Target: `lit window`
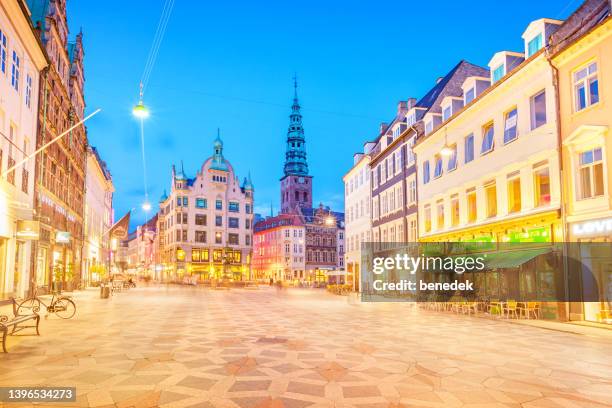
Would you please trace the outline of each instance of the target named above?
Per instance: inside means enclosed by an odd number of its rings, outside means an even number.
[[[536,207],[550,204],[551,199],[550,192],[550,178],[549,171],[548,167],[545,167],[534,170],[534,183],[535,203]]]
[[[466,192],[468,215],[468,222],[471,223],[476,221],[477,215],[477,206],[476,193],[475,189],[471,189]]]
[[[508,197],[508,212],[512,213],[521,211],[521,185],[520,178],[519,174],[508,175],[507,187]]]
[[[425,232],[430,232],[431,230],[431,206],[429,205],[425,205],[424,210],[424,228]]]
[[[443,163],[441,155],[437,155],[436,154],[435,159],[434,178],[437,178],[441,176],[443,171]]]
[[[504,64],[501,64],[493,70],[493,80],[492,82],[494,83],[500,80],[504,76],[505,72],[505,68]]]
[[[483,127],[482,133],[482,137],[481,154],[487,153],[493,150],[494,146],[494,127],[492,122]]]
[[[465,138],[464,145],[464,158],[465,156],[464,162],[466,163],[471,162],[474,158],[474,137],[472,133]]]
[[[528,47],[527,58],[531,57],[533,55],[542,48],[542,35],[541,33],[528,42]]]
[[[603,167],[602,148],[596,148],[580,153],[579,164],[580,188],[580,198],[585,199],[604,195],[604,184]]]
[[[547,120],[546,115],[546,107],[545,92],[544,90],[534,95],[531,99],[531,130],[535,129],[545,124]]]
[[[484,186],[486,201],[486,213],[488,218],[495,217],[497,214],[497,204],[496,185],[494,180],[485,184]]]
[[[437,229],[443,229],[444,227],[444,207],[443,200],[438,200],[436,204],[437,222]]]
[[[517,135],[517,108],[515,107],[509,111],[505,114],[504,135],[504,143],[508,143],[516,139]]]
[[[597,63],[591,63],[590,65],[574,73],[575,110],[579,111],[598,102],[599,100],[599,95],[597,71]]]
[[[451,224],[453,227],[459,225],[460,216],[459,205],[459,199],[457,194],[454,194],[451,198]]]

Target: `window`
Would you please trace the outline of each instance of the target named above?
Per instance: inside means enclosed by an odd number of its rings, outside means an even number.
[[[476,192],[474,188],[472,188],[466,192],[467,200],[468,218],[468,222],[471,223],[475,222],[477,217],[477,205]]]
[[[494,83],[500,80],[504,76],[505,72],[505,65],[503,64],[501,64],[493,70],[493,77],[492,82]]]
[[[536,207],[543,206],[550,204],[551,199],[550,190],[550,180],[549,169],[546,165],[546,167],[541,167],[534,170],[534,185],[535,203]]]
[[[486,202],[486,212],[487,218],[491,218],[497,216],[497,201],[496,188],[496,184],[494,180],[487,182],[484,186]]]
[[[473,87],[469,89],[465,92],[464,100],[465,98],[465,105],[469,104],[475,97],[475,88]]]
[[[252,212],[252,208],[250,204],[245,204],[245,211],[247,214],[251,214]]]
[[[31,108],[32,85],[32,77],[28,74],[26,77],[26,84],[25,99],[26,107]]]
[[[431,230],[431,206],[428,204],[424,206],[424,228],[425,232],[430,232]]]
[[[13,50],[12,57],[12,61],[11,82],[11,86],[17,91],[19,91],[19,87],[20,63],[20,59],[15,50]]]
[[[464,163],[468,163],[475,159],[474,158],[474,136],[475,135],[471,134],[465,138],[464,145]]]
[[[493,150],[494,146],[494,126],[493,121],[483,127],[482,132],[482,137],[481,154],[485,154]]]
[[[432,132],[433,128],[433,120],[429,120],[425,125],[425,134],[428,134]]]
[[[231,212],[239,212],[239,203],[237,202],[229,202],[228,207],[228,211]]]
[[[228,224],[229,228],[239,228],[239,219],[234,217],[230,217],[228,220]]]
[[[448,160],[447,171],[452,171],[456,169],[457,165],[457,148],[456,144],[454,144],[448,148],[452,149],[451,150],[451,153]]]
[[[579,111],[598,102],[599,100],[598,80],[597,73],[597,63],[594,62],[574,73],[575,110]]]
[[[504,143],[509,143],[517,138],[517,108],[515,107],[505,113],[504,136]]]
[[[216,200],[215,205],[216,210],[221,210],[223,209],[223,205],[222,200]]]
[[[417,191],[416,180],[412,178],[409,182],[409,203],[407,204],[411,205],[415,204],[417,199]]]
[[[215,226],[219,226],[218,227],[222,226],[222,216],[216,216],[215,219]]]
[[[457,194],[455,194],[451,196],[451,225],[454,227],[459,225],[460,216],[459,205],[459,198]]]
[[[207,208],[207,200],[203,198],[196,198],[196,208]]]
[[[580,192],[579,193],[581,199],[593,198],[604,194],[604,184],[603,167],[602,148],[596,148],[580,153],[579,162]]]
[[[6,73],[6,65],[7,45],[7,39],[3,31],[1,29],[0,32],[0,70],[2,73]]]
[[[215,235],[215,243],[217,244],[221,244],[222,242],[222,233],[220,232],[216,232]]]
[[[443,229],[444,227],[444,205],[443,200],[438,200],[436,203],[437,226],[437,229]]]
[[[429,183],[430,179],[430,174],[429,161],[425,161],[423,164],[423,184],[425,184]]]
[[[239,235],[234,233],[230,233],[229,235],[228,233],[228,243],[231,245],[239,245]]]
[[[435,162],[434,174],[434,178],[437,178],[441,176],[443,171],[443,163],[441,155],[437,154],[434,158]]]
[[[183,213],[182,216],[182,223],[184,224],[188,224],[188,215],[187,213]]]
[[[178,207],[182,206],[182,199],[181,197],[177,197],[177,205]]]
[[[452,110],[450,105],[445,108],[444,108],[442,116],[442,120],[444,121],[450,118]]]
[[[544,90],[534,95],[531,99],[531,130],[535,129],[545,124],[546,124],[546,107],[545,92]]]
[[[183,205],[184,207],[188,207],[188,197],[183,197]]]
[[[512,213],[521,211],[522,206],[521,201],[521,188],[520,175],[517,171],[515,173],[508,175],[507,181],[508,207],[508,212]]]
[[[206,243],[206,231],[195,231],[195,241],[199,243]]]
[[[188,240],[188,232],[187,230],[183,230],[182,233],[182,238],[183,242],[187,242]]]
[[[195,224],[204,226],[207,225],[207,216],[204,214],[196,214],[195,217]]]
[[[527,58],[531,57],[533,55],[542,48],[542,35],[541,33],[528,42]]]

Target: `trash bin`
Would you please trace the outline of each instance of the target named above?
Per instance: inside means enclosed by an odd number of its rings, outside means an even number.
[[[106,285],[102,284],[101,286],[100,284],[100,298],[104,299],[109,298],[110,294],[110,287]]]

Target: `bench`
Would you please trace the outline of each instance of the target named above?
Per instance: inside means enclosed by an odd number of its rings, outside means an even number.
[[[2,345],[4,353],[7,353],[6,344],[8,334],[12,335],[22,330],[29,328],[36,328],[36,335],[40,335],[39,330],[40,317],[37,313],[25,314],[18,314],[18,306],[16,300],[12,297],[13,318],[5,315],[0,315],[0,331],[2,334]],[[22,324],[31,320],[35,321],[35,324],[27,325]]]

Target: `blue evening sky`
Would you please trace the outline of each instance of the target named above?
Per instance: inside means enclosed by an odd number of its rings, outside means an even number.
[[[310,170],[314,178],[314,203],[324,202],[341,211],[343,207],[343,176],[352,164],[352,154],[360,150],[364,141],[375,138],[379,123],[393,118],[397,101],[421,96],[462,58],[485,67],[492,55],[499,50],[523,51],[521,35],[530,21],[543,17],[564,18],[580,5],[582,0],[364,1],[243,1],[199,1],[177,0],[144,98],[153,113],[145,124],[149,193],[155,207],[164,189],[169,189],[171,165],[184,162],[185,172],[191,178],[210,154],[217,127],[221,128],[225,156],[232,164],[241,180],[250,170],[255,188],[256,210],[268,216],[271,202],[277,212],[279,205],[279,179],[282,175],[288,118],[293,91],[292,76],[297,71]],[[111,170],[116,190],[115,197],[116,219],[134,207],[132,225],[142,222],[144,189],[138,127],[130,112],[138,97],[138,85],[162,8],[164,0],[143,0],[73,1],[68,1],[68,17],[72,37],[81,26],[84,33],[87,112],[99,107],[104,111],[88,123],[89,142],[97,147]]]

